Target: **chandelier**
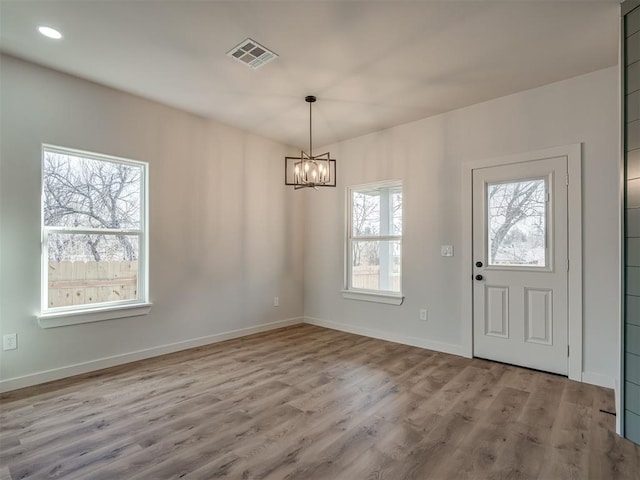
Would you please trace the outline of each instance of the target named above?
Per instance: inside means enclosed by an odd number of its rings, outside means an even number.
[[[330,158],[329,152],[314,156],[312,149],[312,105],[316,100],[316,96],[306,96],[305,101],[309,103],[309,149],[308,154],[302,151],[300,157],[285,157],[285,184],[294,186],[296,190],[301,188],[336,187],[336,160]]]

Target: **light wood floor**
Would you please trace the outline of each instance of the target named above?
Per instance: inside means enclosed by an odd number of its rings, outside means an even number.
[[[614,434],[614,416],[600,411],[614,409],[612,392],[559,377],[481,360],[473,360],[306,325],[301,325],[156,358],[10,393],[0,396],[0,479],[49,478],[107,480],[180,478],[189,479],[433,479],[640,479],[640,448]]]

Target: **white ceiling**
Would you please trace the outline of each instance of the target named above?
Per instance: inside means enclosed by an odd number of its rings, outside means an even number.
[[[314,107],[314,145],[331,143],[617,64],[619,2],[615,1],[562,0],[444,1],[205,1],[111,0],[57,1],[0,0],[0,47],[4,52],[254,132],[291,145],[308,146],[308,108],[304,96],[312,93],[319,98]],[[281,58],[255,71],[227,57],[224,53],[249,36],[276,52]],[[40,35],[35,28],[43,23],[59,29],[65,37],[56,42]]]

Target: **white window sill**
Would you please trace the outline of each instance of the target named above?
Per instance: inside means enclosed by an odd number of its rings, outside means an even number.
[[[52,328],[71,325],[101,321],[113,319],[144,315],[148,314],[152,305],[151,303],[138,303],[134,304],[92,308],[81,310],[71,310],[51,312],[42,314],[37,317],[40,328]]]
[[[342,290],[342,294],[345,299],[364,301],[394,305],[402,305],[404,298],[401,294],[396,294],[362,291]]]

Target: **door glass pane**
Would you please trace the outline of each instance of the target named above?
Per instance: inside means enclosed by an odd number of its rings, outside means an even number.
[[[488,265],[510,266],[546,267],[545,241],[546,237],[546,179],[529,180],[505,183],[489,184],[487,190],[487,203],[488,261]]]

